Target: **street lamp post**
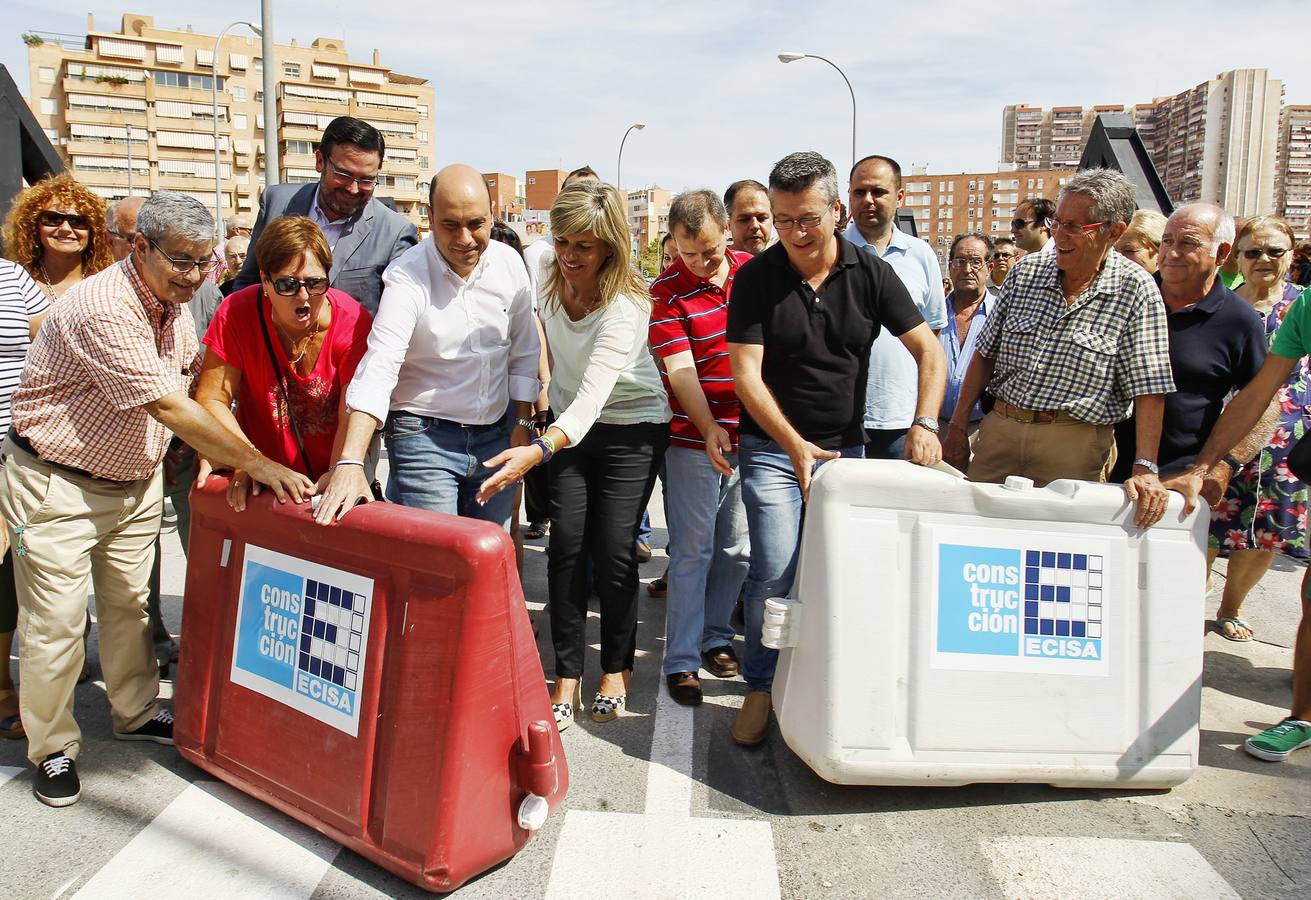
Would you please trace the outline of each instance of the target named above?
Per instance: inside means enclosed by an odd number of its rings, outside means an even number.
[[[625,142],[629,134],[635,130],[641,130],[646,127],[644,122],[636,122],[627,129],[621,141],[618,155],[616,175],[616,187],[622,191],[622,178],[621,174],[622,168],[622,156]]]
[[[849,80],[841,68],[830,60],[822,56],[795,52],[784,52],[778,54],[779,61],[786,64],[804,58],[810,58],[819,60],[828,64],[840,74],[847,86],[851,96],[852,108],[852,167],[854,168],[856,160],[856,101],[854,91]]]
[[[217,89],[219,66],[219,56],[221,40],[231,29],[241,26],[249,27],[257,36],[262,36],[262,28],[250,22],[239,20],[227,25],[216,37],[213,53],[211,71],[213,132],[215,176],[215,226],[217,238],[221,239],[223,235],[221,212],[221,172],[218,118]]]

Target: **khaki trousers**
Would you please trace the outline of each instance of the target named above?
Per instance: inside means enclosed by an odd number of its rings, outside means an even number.
[[[54,752],[76,758],[82,736],[73,715],[74,692],[85,654],[82,638],[87,613],[88,579],[94,584],[98,616],[100,655],[115,731],[133,731],[155,716],[159,679],[146,604],[155,542],[162,514],[162,480],[158,470],[152,478],[119,484],[80,476],[52,466],[5,441],[4,487],[0,505],[10,530],[19,613],[18,626],[22,642],[20,658],[20,713],[29,743],[28,758],[35,764]]]
[[[1059,421],[1044,423],[1029,423],[1006,417],[994,410],[983,418],[978,435],[976,452],[969,465],[968,476],[970,481],[1000,483],[1010,474],[1031,478],[1038,487],[1060,478],[1104,482],[1115,462],[1114,426],[1097,426],[1064,417]]]

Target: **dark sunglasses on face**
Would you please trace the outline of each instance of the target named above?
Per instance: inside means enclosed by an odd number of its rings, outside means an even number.
[[[1035,225],[1037,224],[1036,220],[1030,220],[1022,218],[1014,218],[1011,223],[1012,229],[1020,229],[1030,225]]]
[[[90,222],[87,216],[79,214],[68,214],[44,209],[38,216],[39,225],[50,228],[57,228],[66,223],[75,230],[86,231],[90,229]]]
[[[1268,257],[1272,260],[1278,260],[1289,251],[1288,248],[1278,247],[1253,247],[1241,251],[1243,256],[1249,260],[1256,260],[1264,255]]]
[[[286,277],[272,280],[273,289],[281,296],[296,296],[303,286],[308,295],[315,296],[324,294],[328,288],[329,284],[328,279],[324,277],[314,277],[301,280],[290,277]]]

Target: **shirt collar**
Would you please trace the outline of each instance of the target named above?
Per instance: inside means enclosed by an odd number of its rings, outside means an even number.
[[[1225,295],[1232,292],[1225,285],[1217,269],[1213,283],[1209,291],[1199,300],[1195,303],[1177,312],[1185,312],[1195,310],[1209,314],[1216,312],[1225,301]],[[1152,276],[1159,290],[1162,281],[1159,271]],[[1167,313],[1174,313],[1169,308],[1167,304]]]
[[[842,236],[853,245],[858,248],[869,247],[872,252],[877,252],[876,248],[867,241],[854,221],[849,222],[847,228],[843,231]],[[901,252],[907,252],[911,246],[909,236],[897,228],[894,224],[888,246],[884,253],[894,250]]]
[[[997,295],[989,288],[985,291],[985,296],[979,305],[976,314],[986,316]],[[947,295],[945,299],[947,310],[949,315],[954,315],[955,311],[954,298],[954,291]]]
[[[344,224],[350,221],[352,217],[348,216],[335,220],[330,220],[319,204],[319,188],[316,186],[311,205],[312,216],[321,220],[327,224],[335,226]]]
[[[477,263],[467,278],[460,276],[450,265],[438,248],[434,239],[430,236],[431,251],[438,261],[439,268],[443,275],[459,285],[471,286],[477,281],[478,277],[488,264],[489,255],[488,250],[492,245],[491,241],[480,255]]]
[[[153,322],[159,322],[162,326],[172,316],[178,313],[177,305],[166,303],[155,296],[138,271],[134,262],[135,254],[131,254],[123,260],[119,264],[127,279],[148,317]]]

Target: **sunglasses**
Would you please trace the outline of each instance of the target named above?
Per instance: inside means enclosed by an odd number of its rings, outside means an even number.
[[[291,277],[277,278],[271,282],[276,293],[283,296],[296,296],[303,286],[308,295],[315,296],[324,294],[329,287],[329,280],[324,277],[313,277],[302,280]]]
[[[57,228],[66,222],[73,230],[84,231],[90,230],[90,220],[86,215],[61,213],[49,210],[44,210],[37,215],[39,224],[48,228]]]
[[[1278,247],[1253,247],[1241,251],[1243,257],[1249,260],[1256,260],[1264,255],[1273,260],[1278,260],[1290,250],[1288,248]]]
[[[1014,218],[1011,222],[1012,229],[1021,229],[1027,226],[1037,224],[1037,220],[1029,220],[1022,218]]]

